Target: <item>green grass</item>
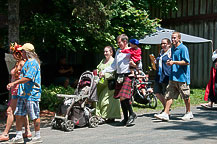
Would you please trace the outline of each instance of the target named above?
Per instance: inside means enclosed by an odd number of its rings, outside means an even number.
[[[191,93],[190,97],[191,99],[191,103],[192,107],[194,105],[198,105],[202,103],[205,103],[204,99],[205,89],[191,89]],[[139,112],[144,111],[142,112],[147,111],[145,112],[153,111],[153,109],[147,108],[149,107],[141,104],[139,104],[135,102],[133,105],[133,108],[135,112]],[[183,99],[180,98],[180,97],[176,100],[174,100],[171,108],[173,109],[179,107],[184,107],[185,105]],[[163,107],[160,101],[158,99],[158,103],[157,106],[155,110],[159,111],[163,109]]]

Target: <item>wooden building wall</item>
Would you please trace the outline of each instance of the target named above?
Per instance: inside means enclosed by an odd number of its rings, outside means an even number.
[[[159,11],[159,9],[152,9],[151,14],[152,18],[158,17],[162,19],[162,27],[173,29],[180,32],[209,39],[213,41],[213,45],[214,51],[217,47],[217,42],[215,41],[217,37],[217,0],[177,0],[178,8],[177,12],[171,12],[167,15],[162,15]],[[201,87],[199,88],[205,87],[209,79],[209,72],[212,65],[212,59],[211,61],[212,51],[212,43],[206,43],[204,44],[185,44],[188,45],[191,62],[191,87]],[[156,49],[151,53],[157,53],[158,49]],[[147,52],[147,54],[149,53],[151,52]],[[143,56],[146,57],[148,56]]]

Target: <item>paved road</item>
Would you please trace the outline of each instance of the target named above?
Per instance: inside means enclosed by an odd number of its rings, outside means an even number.
[[[70,132],[65,132],[58,130],[51,130],[49,126],[47,127],[41,128],[41,134],[43,139],[43,143],[48,144],[71,144],[75,143],[80,144],[150,144],[166,144],[170,143],[183,144],[197,144],[201,143],[208,144],[217,143],[217,109],[209,110],[205,110],[198,107],[191,107],[194,114],[194,119],[190,121],[182,121],[180,118],[183,116],[184,108],[179,108],[172,110],[171,115],[171,120],[168,122],[162,122],[154,118],[153,115],[157,112],[150,112],[142,114],[138,114],[138,117],[135,122],[135,126],[129,127],[117,126],[118,123],[110,124],[103,124],[96,128],[77,128]]]

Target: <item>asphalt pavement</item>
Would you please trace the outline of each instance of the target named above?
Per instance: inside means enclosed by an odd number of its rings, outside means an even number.
[[[189,121],[184,121],[180,119],[184,114],[185,108],[180,108],[172,109],[169,122],[163,122],[154,118],[154,114],[158,112],[155,111],[137,114],[137,118],[133,126],[129,127],[123,126],[119,126],[119,119],[115,123],[99,125],[97,128],[90,128],[86,127],[80,128],[76,128],[70,132],[63,132],[65,131],[51,129],[49,122],[43,124],[41,130],[41,134],[43,141],[43,143],[48,144],[169,144],[201,144],[208,144],[217,143],[217,109],[203,109],[199,106],[195,106],[191,108],[195,118]],[[10,137],[15,137],[15,131],[10,132]],[[25,143],[29,143],[27,139],[25,139]]]

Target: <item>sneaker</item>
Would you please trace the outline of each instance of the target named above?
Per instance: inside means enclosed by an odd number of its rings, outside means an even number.
[[[169,115],[166,113],[164,112],[160,114],[155,114],[154,117],[160,120],[167,121],[169,121]]]
[[[128,126],[132,124],[137,117],[135,113],[131,114],[133,115],[130,115],[126,124],[126,126]]]
[[[23,138],[19,138],[16,137],[12,138],[12,139],[7,142],[9,143],[24,143],[24,139]]]
[[[29,142],[32,143],[42,143],[42,141],[41,137],[33,137],[31,141]]]
[[[185,121],[189,121],[187,120],[193,119],[193,116],[192,112],[187,112],[181,119]]]

